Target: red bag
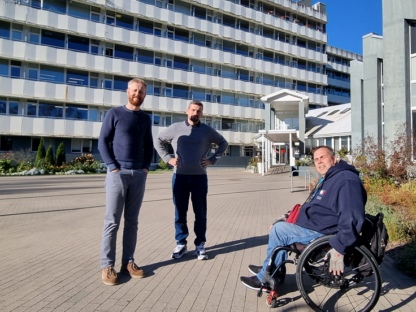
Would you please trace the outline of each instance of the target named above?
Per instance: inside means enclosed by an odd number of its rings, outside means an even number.
[[[291,211],[289,215],[289,216],[286,221],[287,223],[291,223],[295,224],[299,214],[301,206],[300,204],[296,204]]]

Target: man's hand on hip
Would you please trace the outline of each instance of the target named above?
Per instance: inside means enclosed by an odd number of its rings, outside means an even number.
[[[115,168],[117,169],[114,169],[110,172],[117,172],[121,169]]]
[[[146,173],[150,172],[149,171],[148,169],[144,168],[141,170]]]
[[[201,160],[201,166],[205,168],[212,165],[212,162],[210,160],[203,158]]]
[[[175,168],[180,166],[179,158],[172,158],[167,162],[174,167],[175,167]]]
[[[333,247],[325,256],[324,260],[327,260],[329,256],[330,263],[329,266],[329,270],[330,272],[334,272],[335,275],[342,275],[340,274],[344,272],[344,255],[338,253]]]

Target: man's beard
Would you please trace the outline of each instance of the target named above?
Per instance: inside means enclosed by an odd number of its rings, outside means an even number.
[[[190,119],[192,122],[197,123],[199,121],[199,117],[195,115],[193,116],[191,116]]]
[[[142,105],[143,101],[140,101],[140,99],[136,97],[130,97],[129,100],[130,104],[134,105],[132,106],[140,107]]]

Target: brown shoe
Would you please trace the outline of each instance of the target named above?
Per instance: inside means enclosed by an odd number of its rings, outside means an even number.
[[[138,267],[134,262],[131,262],[127,264],[124,264],[121,266],[120,273],[129,274],[133,278],[142,278],[146,276],[143,270]]]
[[[115,271],[113,266],[110,266],[102,270],[102,279],[104,284],[112,286],[112,285],[116,285],[118,284],[118,280],[116,271]]]

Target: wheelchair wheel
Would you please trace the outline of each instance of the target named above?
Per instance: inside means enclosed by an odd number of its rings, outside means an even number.
[[[343,276],[338,279],[329,271],[328,265],[329,263],[323,260],[326,254],[331,248],[329,241],[330,236],[325,236],[315,240],[304,250],[299,259],[296,270],[296,280],[298,288],[307,304],[315,311],[358,311],[363,312],[370,311],[376,304],[379,298],[382,284],[380,272],[376,261],[369,250],[363,246],[357,246],[343,257],[345,266]]]

